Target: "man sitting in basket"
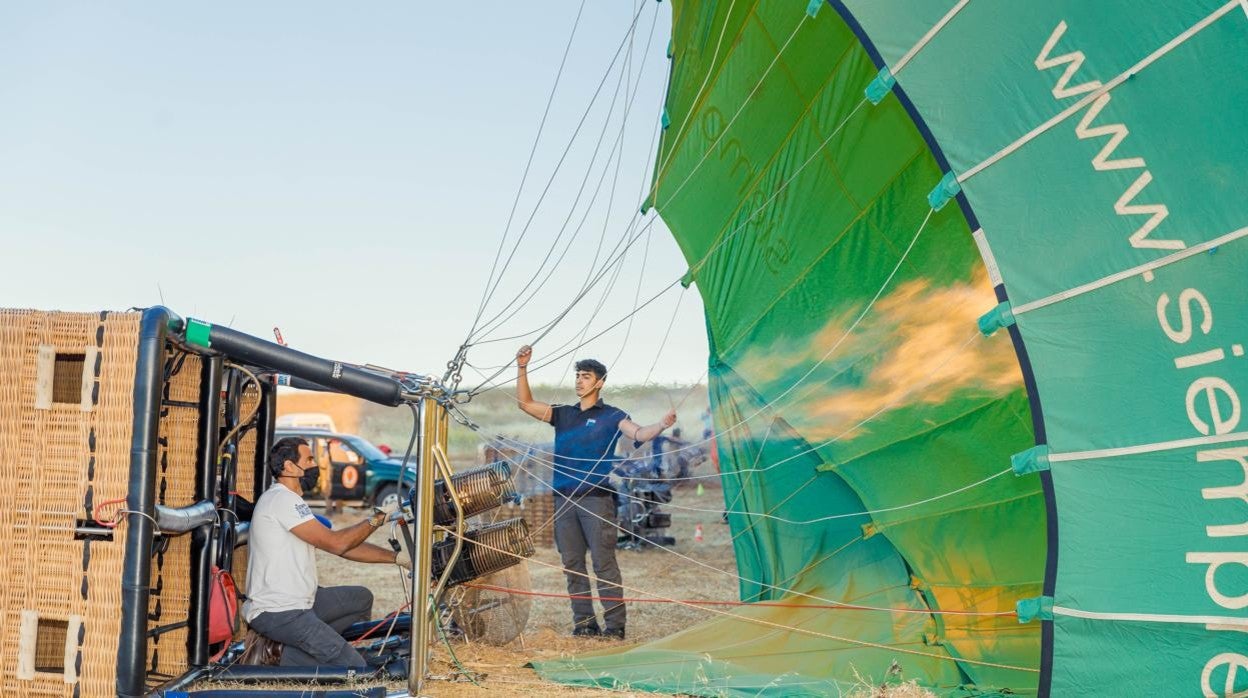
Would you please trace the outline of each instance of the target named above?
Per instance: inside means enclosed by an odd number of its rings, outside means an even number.
[[[268,466],[276,481],[256,502],[250,530],[246,601],[243,607],[243,616],[253,631],[284,645],[280,664],[290,666],[368,666],[364,658],[340,634],[352,624],[371,618],[373,594],[361,586],[318,587],[314,547],[357,562],[398,564],[410,570],[410,557],[364,541],[386,521],[389,512],[382,509],[352,526],[333,531],[316,519],[302,496],[304,489],[315,485],[319,472],[308,443],[296,436],[279,439],[270,452]]]

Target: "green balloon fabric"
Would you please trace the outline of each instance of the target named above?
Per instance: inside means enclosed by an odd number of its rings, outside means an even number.
[[[712,404],[743,600],[756,603],[656,643],[534,665],[544,677],[563,682],[707,696],[837,695],[865,681],[912,679],[942,695],[1246,696],[1248,689],[1248,446],[1239,390],[1248,389],[1248,183],[1248,5],[1238,2],[1137,3],[1123,0],[1026,2],[871,0],[800,3],[723,1],[674,2],[671,81],[651,200],[676,236],[706,310]]]

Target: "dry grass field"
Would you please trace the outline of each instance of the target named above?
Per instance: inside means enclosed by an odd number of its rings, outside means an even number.
[[[528,661],[568,656],[587,651],[658,639],[698,623],[710,613],[668,603],[634,603],[629,606],[629,637],[626,642],[570,637],[571,615],[567,599],[534,597],[526,630],[520,638],[502,647],[460,642],[453,645],[459,660],[468,669],[485,675],[478,687],[466,682],[434,681],[426,693],[431,696],[466,696],[507,695],[556,696],[605,695],[605,690],[569,687],[542,682],[535,672],[524,667]],[[681,505],[709,509],[709,513],[673,511],[671,534],[678,538],[673,550],[725,573],[717,573],[658,549],[620,550],[618,556],[628,596],[652,596],[679,599],[736,600],[735,564],[727,526],[719,522],[718,510],[723,504],[717,487],[698,497],[691,488],[676,494]],[[406,597],[397,574],[384,566],[360,565],[322,553],[318,561],[322,584],[364,584],[375,591],[375,615],[381,616],[405,603]],[[527,562],[533,592],[566,594],[566,588],[557,550],[538,547],[536,555]],[[434,650],[433,674],[448,677],[455,669],[444,644]],[[693,540],[696,525],[703,526],[703,542]],[[344,524],[356,518],[349,513],[339,518]],[[375,534],[377,544],[385,544],[385,534]]]

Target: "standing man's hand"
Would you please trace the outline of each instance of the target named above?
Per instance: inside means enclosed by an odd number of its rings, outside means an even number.
[[[519,348],[516,354],[515,360],[517,368],[516,397],[519,407],[528,415],[545,422],[550,422],[552,410],[550,405],[534,399],[528,380],[527,368],[532,355],[532,347],[526,344]]]
[[[672,427],[675,423],[677,419],[676,413],[674,409],[668,411],[661,420],[664,429]]]

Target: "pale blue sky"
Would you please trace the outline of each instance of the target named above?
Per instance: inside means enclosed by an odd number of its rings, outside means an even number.
[[[471,323],[580,3],[265,2],[168,3],[152,2],[6,2],[0,8],[0,306],[72,310],[124,309],[165,301],[173,310],[267,337],[277,324],[293,346],[324,356],[439,374]],[[588,0],[510,237],[515,238],[630,25],[636,7],[641,11],[629,64],[635,88],[611,219],[605,215],[615,164],[578,239],[547,287],[495,336],[515,334],[549,321],[580,287],[604,230],[607,249],[624,233],[643,187],[666,76],[670,4],[644,0]],[[530,278],[571,208],[618,83],[614,72],[602,92],[497,294],[496,310]],[[625,347],[623,326],[577,353],[611,362],[614,382],[640,382],[650,370],[677,300],[673,291],[639,315]],[[692,289],[684,293],[674,331],[654,371],[653,380],[691,382],[701,378],[706,348],[700,301]],[[686,266],[665,227],[655,225],[640,294],[643,300],[682,274]],[[595,329],[621,317],[635,305],[643,243],[631,251]],[[605,282],[538,347],[537,359],[580,333]],[[588,188],[572,222],[579,220],[621,126],[622,91]],[[479,365],[497,365],[513,354],[519,340],[477,346],[469,358]],[[562,362],[537,375],[552,382],[565,370]],[[640,79],[641,58],[653,23],[655,32]]]

